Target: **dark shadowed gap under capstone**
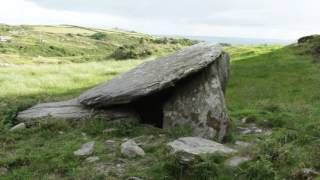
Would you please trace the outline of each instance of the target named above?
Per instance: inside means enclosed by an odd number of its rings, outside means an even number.
[[[204,71],[203,69],[202,71],[190,74],[190,75],[182,79],[173,87],[168,88],[161,91],[148,96],[144,97],[137,101],[131,104],[140,116],[142,123],[147,124],[153,125],[160,128],[163,128],[163,120],[164,116],[163,111],[165,103],[168,101],[172,94],[175,89],[175,88],[180,87],[185,85],[189,82],[192,81],[193,78],[197,78],[197,76],[201,76]]]
[[[170,97],[173,90],[173,88],[168,88],[170,89],[163,90],[160,92],[150,95],[135,102],[133,104],[134,109],[137,111],[142,121],[142,123],[146,124],[150,124],[160,128],[162,128],[163,120],[163,108],[165,103],[169,98]]]

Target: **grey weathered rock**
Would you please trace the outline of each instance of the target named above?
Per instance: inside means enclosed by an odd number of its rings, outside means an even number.
[[[235,144],[236,145],[242,148],[244,148],[252,146],[252,144],[247,142],[241,141],[236,141]]]
[[[145,153],[143,149],[138,146],[135,142],[136,141],[130,140],[126,141],[125,143],[121,144],[121,153],[126,156],[132,158],[132,157],[141,156],[145,156]]]
[[[316,169],[310,168],[304,168],[299,171],[295,173],[294,178],[295,179],[299,179],[310,180],[317,179],[315,178],[320,177],[320,172],[315,170]]]
[[[16,119],[21,122],[32,123],[37,122],[37,121],[47,117],[55,119],[76,120],[86,119],[94,117],[100,117],[107,120],[132,119],[138,119],[138,115],[131,110],[127,108],[121,109],[117,108],[105,110],[96,110],[85,107],[79,103],[77,99],[73,99],[71,100],[59,102],[39,104],[29,109],[19,113]]]
[[[222,144],[209,140],[197,137],[183,137],[185,138],[180,138],[172,142],[168,143],[168,145],[171,149],[173,153],[181,153],[184,155],[180,157],[183,162],[187,162],[191,161],[197,156],[205,154],[223,153],[228,154],[237,152],[237,151],[231,148],[227,147]]]
[[[250,157],[246,157],[236,156],[234,157],[233,157],[227,160],[225,164],[228,166],[232,167],[236,167],[243,163],[247,161],[250,161],[251,159]]]
[[[178,81],[190,75],[190,74],[198,72],[212,63],[222,54],[222,50],[220,47],[202,43],[189,47],[188,47],[179,52],[169,56],[145,63],[128,72],[121,75],[82,94],[79,98],[80,102],[86,106],[107,107],[114,105],[130,103],[138,99],[176,85]],[[226,74],[224,69],[220,74]],[[224,75],[221,79],[225,79]]]
[[[74,152],[74,155],[79,156],[87,156],[92,154],[94,149],[95,141],[91,141],[91,142],[86,143],[81,146],[81,148]]]
[[[86,158],[86,161],[90,163],[95,162],[100,160],[101,159],[97,156],[94,156]]]
[[[254,134],[258,134],[263,133],[263,130],[257,127],[255,123],[251,123],[246,127],[237,127],[237,129],[241,134],[245,135]]]
[[[141,178],[135,177],[130,177],[125,180],[143,180]]]
[[[24,123],[20,123],[16,125],[9,130],[12,131],[12,132],[22,130],[26,128],[26,124]]]
[[[0,167],[0,176],[4,176],[8,173],[8,169],[4,167]]]
[[[189,78],[186,82],[179,84],[174,90],[170,99],[164,104],[164,110],[163,127],[167,128],[185,125],[191,126],[193,130],[193,135],[208,138],[218,138],[220,141],[226,135],[229,119],[225,102],[223,90],[225,91],[228,75],[228,64],[229,60],[228,55],[222,54],[222,56],[215,61],[201,72]]]
[[[113,140],[107,140],[106,142],[105,140],[104,146],[105,144],[105,149],[108,151],[112,151],[116,149],[117,147],[117,142]]]

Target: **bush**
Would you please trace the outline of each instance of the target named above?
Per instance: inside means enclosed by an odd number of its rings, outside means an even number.
[[[164,38],[160,38],[152,39],[152,42],[156,44],[178,44],[184,46],[188,46],[193,45],[199,42],[195,40],[192,40],[184,38],[172,38],[162,37]]]
[[[116,49],[114,53],[113,52],[112,57],[118,60],[131,59],[135,59],[147,57],[153,54],[152,50],[149,49],[144,46],[142,47],[140,47],[132,45],[125,45]]]
[[[107,39],[107,34],[99,32],[97,33],[96,33],[90,36],[92,39],[99,40],[103,40]]]

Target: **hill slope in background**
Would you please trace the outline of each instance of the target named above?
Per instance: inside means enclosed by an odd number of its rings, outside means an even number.
[[[54,26],[16,26],[0,25],[0,63],[18,64],[31,63],[55,63],[78,62],[98,61],[110,59],[127,59],[146,58],[150,56],[157,56],[176,51],[185,46],[193,44],[197,41],[174,38],[167,38],[152,36],[140,33],[125,31],[116,29],[110,30],[98,29],[75,26],[68,25]]]
[[[214,43],[223,43],[237,45],[259,45],[263,44],[278,45],[287,45],[294,42],[293,40],[279,39],[266,39],[250,38],[232,37],[223,37],[205,36],[183,36],[189,39],[192,39],[196,40],[209,42]]]
[[[32,35],[15,35],[5,34],[14,38],[13,42],[21,42],[28,48],[20,50],[18,46],[1,44],[0,50],[6,49],[0,57],[8,57],[5,62],[20,64],[0,68],[0,169],[7,169],[3,179],[123,179],[134,176],[144,179],[244,179],[308,179],[315,175],[305,173],[305,169],[320,171],[320,98],[319,94],[320,84],[320,65],[316,60],[317,40],[305,41],[296,45],[284,46],[232,46],[225,49],[231,56],[231,77],[226,96],[232,126],[229,134],[225,141],[228,146],[236,147],[236,141],[243,141],[252,145],[239,151],[241,156],[250,156],[251,160],[235,168],[227,167],[224,161],[230,157],[221,155],[207,156],[187,168],[177,162],[177,158],[169,153],[166,144],[173,139],[190,135],[189,127],[181,127],[171,130],[164,130],[142,124],[121,124],[106,122],[100,119],[90,119],[90,121],[74,124],[63,122],[51,122],[17,132],[8,132],[9,127],[13,124],[16,113],[37,103],[68,99],[77,96],[83,91],[130,69],[143,62],[139,60],[128,60],[118,61],[108,58],[99,58],[112,55],[119,46],[128,46],[134,42],[140,44],[140,37],[158,38],[137,33],[110,30],[105,32],[117,40],[93,40],[106,37],[87,28],[69,27],[26,26],[33,30],[24,30]],[[146,156],[142,158],[124,158],[119,151],[120,145],[126,138],[131,138],[138,142],[146,152]],[[82,144],[93,140],[97,142],[93,154],[101,159],[97,162],[89,163],[83,158],[76,158],[73,154]],[[169,43],[167,39],[160,39],[161,44],[148,42],[151,48],[161,49],[155,55],[166,54],[184,46],[181,44]],[[48,39],[46,43],[65,49],[68,53],[57,56],[57,51],[47,52],[34,42],[39,42],[39,31]],[[266,133],[243,134],[239,131],[239,127],[245,126],[243,119],[255,124]],[[85,52],[97,58],[81,59],[86,56],[77,53]],[[46,60],[39,62],[37,56],[41,55]],[[68,39],[63,41],[56,40],[57,36]],[[106,140],[113,140],[114,144],[105,144]],[[69,52],[76,53],[77,56],[70,56]],[[12,34],[16,30],[10,30]],[[107,42],[113,42],[110,46]]]

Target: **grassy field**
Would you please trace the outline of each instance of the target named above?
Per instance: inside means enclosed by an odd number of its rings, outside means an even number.
[[[176,158],[168,153],[165,144],[169,141],[189,134],[189,129],[179,128],[168,131],[149,126],[130,123],[126,124],[116,124],[97,119],[77,124],[63,122],[44,124],[19,132],[12,133],[7,130],[14,123],[14,117],[18,111],[25,109],[39,102],[47,102],[66,99],[77,96],[80,92],[130,69],[145,61],[142,60],[126,60],[118,61],[111,59],[91,59],[87,61],[79,61],[67,60],[69,56],[54,57],[49,56],[39,63],[31,52],[23,53],[10,46],[3,49],[14,49],[0,55],[0,57],[13,56],[3,61],[12,65],[0,68],[0,167],[8,168],[9,172],[6,176],[0,176],[0,179],[124,179],[131,176],[137,176],[146,179],[227,179],[301,179],[298,172],[304,168],[320,169],[320,64],[314,62],[314,56],[302,52],[301,47],[289,46],[262,46],[245,46],[225,47],[232,57],[231,72],[231,77],[227,92],[227,102],[232,121],[232,128],[227,142],[230,146],[237,140],[254,142],[254,147],[242,153],[250,155],[253,159],[234,169],[228,168],[223,164],[223,160],[228,158],[221,155],[210,156],[186,169],[177,163]],[[106,150],[104,142],[111,139],[120,144],[124,138],[135,138],[137,142],[141,142],[147,154],[145,158],[125,158],[119,152],[119,146],[110,151]],[[127,33],[128,36],[138,37],[145,36],[134,32],[124,32],[116,30],[94,30],[79,28],[75,31],[71,31],[68,26],[59,28],[45,27],[34,27],[33,32],[39,31],[67,36],[66,33],[90,36],[101,31],[111,34]],[[272,129],[272,135],[252,135],[248,136],[237,133],[236,129],[242,118],[246,118],[255,123],[261,128]],[[81,158],[76,157],[72,154],[81,144],[95,139],[96,143],[94,154],[100,157],[99,162],[89,163]],[[82,48],[95,47],[98,53],[101,49],[89,40],[87,44],[72,47],[72,52],[82,52]],[[171,50],[167,51],[164,43],[162,49],[156,56],[172,52],[178,46],[183,45],[167,44]],[[71,36],[69,41],[61,43],[65,48],[77,38]],[[116,130],[109,132],[103,130],[111,128]]]
[[[177,50],[188,45],[196,43],[190,40],[178,38],[166,38],[147,35],[139,33],[120,30],[107,30],[65,25],[57,26],[9,26],[0,24],[0,35],[9,39],[5,42],[0,42],[0,63],[13,64],[49,64],[79,63],[97,61],[103,61],[111,59],[130,59],[154,57],[160,56]]]

